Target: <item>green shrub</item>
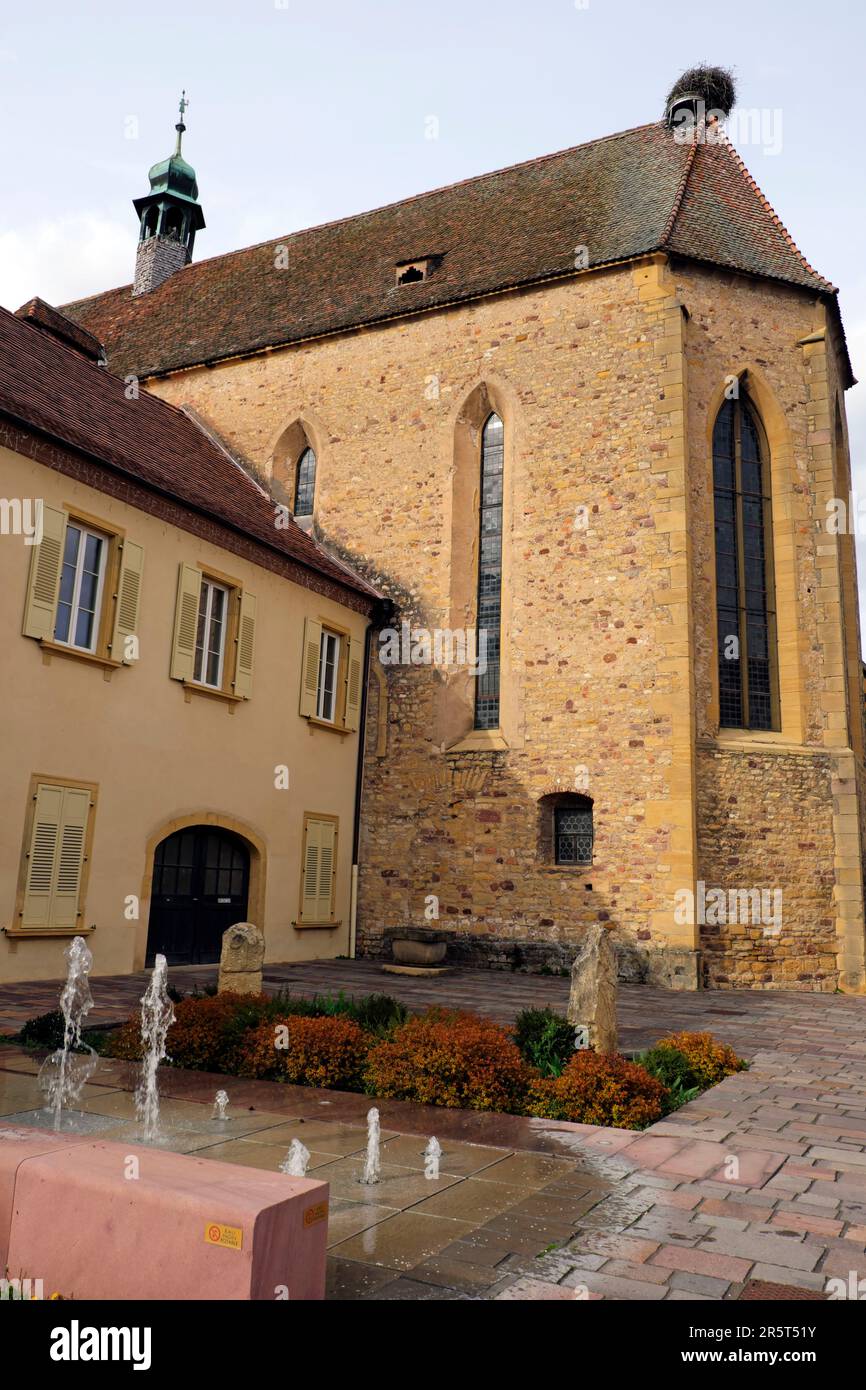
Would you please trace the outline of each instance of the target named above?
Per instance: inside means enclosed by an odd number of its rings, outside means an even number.
[[[514,1040],[525,1061],[546,1077],[559,1077],[575,1052],[575,1029],[568,1021],[549,1008],[536,1009],[530,1008],[522,1010],[516,1017],[514,1028]]]
[[[403,1004],[387,994],[374,994],[360,998],[354,1002],[351,1015],[363,1030],[378,1037],[386,1037],[407,1020],[409,1012]]]
[[[21,1029],[18,1040],[24,1045],[30,1047],[57,1049],[63,1047],[65,1023],[62,1012],[58,1009],[28,1020]]]
[[[696,1082],[692,1063],[686,1055],[677,1049],[662,1047],[655,1045],[635,1058],[636,1062],[647,1070],[667,1087],[680,1086],[687,1089],[695,1086]]]
[[[678,1053],[687,1061],[688,1071],[677,1072],[684,1087],[697,1087],[703,1090],[713,1086],[728,1076],[745,1069],[747,1065],[729,1046],[719,1042],[708,1032],[690,1032],[682,1031],[660,1039],[650,1051],[654,1053]]]

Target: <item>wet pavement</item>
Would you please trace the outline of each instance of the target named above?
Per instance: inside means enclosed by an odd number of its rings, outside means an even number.
[[[841,996],[773,993],[674,994],[631,987],[620,992],[622,1046],[640,1046],[675,1028],[707,1029],[751,1060],[751,1067],[642,1133],[381,1101],[383,1180],[373,1189],[360,1184],[370,1097],[165,1069],[160,1079],[166,1117],[177,1127],[176,1147],[208,1158],[275,1169],[294,1137],[301,1138],[313,1155],[311,1171],[331,1184],[329,1295],[330,1299],[516,1299],[709,1300],[737,1297],[747,1279],[822,1291],[830,1279],[866,1278],[866,1000]],[[561,1007],[567,981],[466,971],[437,981],[408,982],[436,988],[439,997],[498,1017],[513,1016],[517,996]],[[132,1070],[127,1063],[102,1061],[83,1099],[88,1115],[123,1123],[132,1117]],[[39,1106],[35,1058],[7,1045],[0,1049],[0,1123]],[[297,993],[342,987],[366,994],[390,977],[372,976],[372,963],[336,962],[289,968]],[[439,1181],[424,1178],[423,1146],[435,1134],[444,1147]],[[211,1118],[214,1093],[224,1085],[232,1100],[226,1128]]]

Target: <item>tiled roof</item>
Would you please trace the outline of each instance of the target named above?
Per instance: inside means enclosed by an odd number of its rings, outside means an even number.
[[[32,326],[50,334],[95,362],[103,361],[104,355],[103,346],[95,336],[39,297],[34,297],[14,312],[15,316],[28,322]]]
[[[52,309],[54,328],[50,333],[0,307],[0,414],[91,458],[211,519],[349,590],[369,598],[379,598],[378,591],[321,548],[289,518],[277,528],[274,502],[236,461],[183,412],[142,389],[137,399],[127,399],[124,381],[93,362],[88,355],[57,337],[59,313]]]
[[[587,247],[590,268],[666,248],[683,256],[833,294],[835,289],[809,266],[728,143],[678,144],[668,126],[658,122],[428,193],[379,209],[185,267],[152,292],[133,298],[129,285],[67,306],[65,311],[106,344],[113,370],[146,376],[298,341],[575,272],[575,247]],[[427,280],[397,288],[395,266],[428,257],[437,259]],[[287,268],[274,266],[282,247]]]

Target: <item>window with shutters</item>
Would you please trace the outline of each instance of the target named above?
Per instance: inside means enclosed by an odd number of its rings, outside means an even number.
[[[338,817],[308,813],[304,817],[301,880],[299,927],[330,926],[338,925],[335,921],[337,842],[338,844]]]
[[[237,582],[225,576],[203,571],[200,566],[182,563],[179,567],[170,675],[188,689],[239,701],[251,697],[255,650],[256,598]]]
[[[39,777],[32,778],[28,813],[25,824],[15,932],[47,932],[74,935],[84,929],[83,914],[90,841],[96,800],[96,785]]]
[[[354,732],[359,728],[364,676],[364,642],[337,628],[318,620],[307,618],[304,629],[301,681],[300,714],[315,723],[342,732]]]
[[[223,586],[204,578],[201,585],[197,622],[193,678],[196,682],[218,689],[222,688],[228,607],[230,592]]]
[[[67,525],[53,640],[92,653],[97,643],[109,542],[107,537],[77,523],[70,518]]]
[[[341,640],[338,634],[325,629],[321,636],[318,670],[317,705],[317,717],[331,723],[335,721],[337,698],[337,679],[339,668]]]
[[[106,666],[131,664],[138,659],[138,630],[144,550],[125,535],[90,518],[46,505],[43,510],[43,536],[39,544],[33,547],[23,626],[24,635],[38,639],[47,650],[98,662]]]

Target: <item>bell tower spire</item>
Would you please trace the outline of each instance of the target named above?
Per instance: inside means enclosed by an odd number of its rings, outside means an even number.
[[[175,152],[167,159],[153,166],[149,172],[150,192],[133,202],[139,218],[139,239],[133,295],[137,296],[154,290],[175,272],[182,269],[191,261],[196,232],[205,226],[204,216],[198,201],[198,188],[195,171],[182,156],[182,139],[186,129],[185,116],[189,103],[184,89],[179,104],[180,118],[175,127],[177,134]]]

